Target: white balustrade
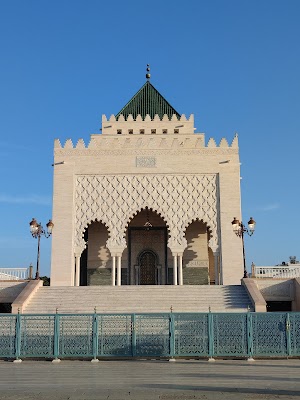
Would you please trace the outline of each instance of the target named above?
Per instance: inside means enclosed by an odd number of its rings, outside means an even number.
[[[253,266],[253,272],[252,276],[256,278],[291,278],[300,277],[300,264],[293,264],[291,265],[284,265],[269,267],[271,266]]]
[[[0,268],[0,279],[1,281],[14,280],[26,280],[30,278],[30,267],[26,268]]]

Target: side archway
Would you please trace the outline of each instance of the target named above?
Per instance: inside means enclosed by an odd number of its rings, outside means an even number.
[[[186,227],[185,236],[187,242],[187,246],[183,253],[183,279],[185,284],[196,285],[207,285],[214,280],[214,272],[213,257],[211,257],[211,250],[209,249],[208,242],[211,237],[211,232],[208,225],[202,219],[195,219]]]
[[[82,237],[85,243],[85,247],[81,254],[80,261],[80,286],[101,285],[109,285],[111,280],[111,254],[106,244],[109,237],[109,232],[107,226],[101,221],[95,220],[88,224],[88,225],[84,231]]]

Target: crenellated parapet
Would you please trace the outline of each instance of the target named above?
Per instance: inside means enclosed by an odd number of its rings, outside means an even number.
[[[134,119],[131,114],[125,118],[122,114],[117,117],[112,114],[108,120],[104,114],[102,117],[102,135],[153,135],[194,134],[194,116],[192,113],[188,119],[185,115],[178,116],[174,113],[170,119],[166,114],[161,118],[156,114],[153,119],[147,114],[144,119],[140,114]]]
[[[226,138],[222,138],[219,143],[218,145],[213,137],[209,139],[206,147],[209,148],[233,148],[238,149],[238,136],[236,133],[235,135],[231,143],[232,144],[229,144]]]
[[[202,133],[193,133],[191,134],[183,134],[179,135],[175,134],[164,135],[154,134],[150,135],[142,134],[137,135],[131,134],[119,134],[115,135],[111,134],[92,134],[89,143],[85,144],[84,139],[80,139],[74,144],[71,139],[67,139],[63,145],[58,138],[54,143],[54,150],[61,152],[62,150],[68,153],[74,151],[76,154],[81,151],[96,150],[128,150],[132,149],[139,150],[144,149],[157,150],[161,150],[165,149],[169,150],[206,149],[213,152],[219,150],[225,149],[238,151],[238,138],[237,133],[230,144],[225,138],[222,138],[218,144],[214,138],[210,138],[205,145],[205,135]]]

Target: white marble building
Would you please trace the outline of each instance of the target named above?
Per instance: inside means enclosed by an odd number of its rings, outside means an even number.
[[[103,285],[160,285],[239,284],[243,274],[242,241],[233,233],[231,223],[233,217],[241,218],[239,149],[237,135],[229,145],[225,138],[217,145],[214,139],[205,140],[205,134],[195,132],[193,114],[188,117],[177,112],[154,87],[148,80],[120,112],[109,117],[103,116],[101,134],[92,134],[88,145],[81,140],[75,145],[69,140],[62,146],[59,140],[55,141],[54,156],[53,233],[51,275],[51,286]]]

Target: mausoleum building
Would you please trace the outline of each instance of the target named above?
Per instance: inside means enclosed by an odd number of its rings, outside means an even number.
[[[243,275],[242,241],[233,233],[231,222],[234,216],[241,220],[240,169],[238,139],[236,135],[230,144],[224,137],[218,145],[213,138],[206,141],[204,133],[197,133],[194,124],[194,115],[187,116],[176,111],[148,80],[117,114],[102,118],[101,133],[92,134],[88,145],[81,139],[74,145],[70,139],[63,145],[56,139],[54,149],[54,172],[53,219],[55,226],[52,243],[51,286],[111,285],[238,285]]]

